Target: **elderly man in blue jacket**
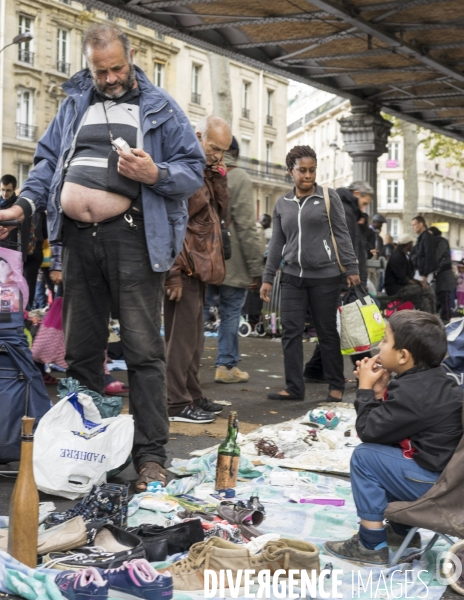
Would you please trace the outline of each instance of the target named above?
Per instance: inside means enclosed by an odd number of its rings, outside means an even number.
[[[38,144],[32,170],[14,207],[0,212],[0,220],[29,218],[34,212],[47,209],[50,242],[62,241],[64,296],[63,318],[68,373],[90,389],[102,393],[104,388],[103,362],[108,336],[109,311],[120,320],[123,351],[128,367],[130,390],[130,409],[136,423],[132,458],[138,474],[137,491],[144,491],[149,481],[166,479],[164,468],[169,427],[166,402],[164,345],[160,335],[161,313],[165,277],[182,247],[188,218],[187,198],[203,185],[204,155],[188,119],[172,98],[163,90],[154,86],[133,62],[134,52],[126,35],[111,23],[93,26],[84,36],[83,49],[89,68],[74,75],[62,86],[68,96]],[[10,229],[0,226],[0,240]]]

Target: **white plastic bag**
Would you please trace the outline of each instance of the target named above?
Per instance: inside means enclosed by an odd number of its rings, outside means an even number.
[[[125,415],[102,419],[91,397],[82,393],[72,393],[64,398],[45,414],[40,421],[34,437],[34,475],[37,486],[42,491],[74,500],[89,493],[92,487],[106,481],[107,472],[124,464],[132,449],[134,432],[133,416]]]

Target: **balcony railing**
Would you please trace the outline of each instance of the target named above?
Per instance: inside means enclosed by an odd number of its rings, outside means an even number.
[[[242,108],[242,117],[249,120],[250,116],[250,110],[246,108]]]
[[[191,94],[191,102],[194,104],[200,105],[201,103],[201,95],[197,93],[193,92]]]
[[[69,75],[70,71],[70,63],[66,63],[68,62],[58,60],[57,63],[57,71],[63,74],[68,75]]]
[[[37,126],[27,125],[29,124],[16,123],[16,132],[17,138],[26,139],[32,141],[36,141]]]
[[[34,63],[34,53],[28,50],[19,48],[18,53],[18,59],[20,62],[27,63],[31,65],[35,64]]]
[[[293,181],[289,175],[285,166],[258,160],[241,157],[238,160],[237,165],[245,170],[253,177],[283,183],[289,184],[289,188],[293,186]]]
[[[437,210],[455,214],[458,215],[464,215],[464,205],[459,203],[439,198],[433,196],[432,201],[432,207]]]
[[[266,118],[266,124],[269,126],[273,126],[273,117],[271,115],[267,115]]]

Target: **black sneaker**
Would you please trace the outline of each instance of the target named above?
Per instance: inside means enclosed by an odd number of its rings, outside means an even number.
[[[344,560],[358,564],[363,564],[379,566],[384,566],[388,565],[389,554],[387,546],[378,550],[373,550],[365,548],[361,543],[359,539],[359,534],[355,534],[352,538],[342,541],[327,542],[323,545],[328,553]]]
[[[208,423],[213,422],[216,418],[216,414],[209,412],[205,412],[195,405],[191,404],[183,408],[180,412],[173,416],[169,416],[169,421],[176,422],[204,423]]]
[[[77,570],[89,567],[96,567],[102,569],[109,569],[121,566],[124,562],[140,558],[145,558],[145,551],[139,537],[133,533],[127,531],[103,521],[95,521],[87,525],[88,540],[93,538],[92,545],[88,545],[66,552],[52,552],[42,558],[44,565],[59,570]]]
[[[194,405],[206,412],[217,414],[221,413],[223,409],[223,406],[219,404],[209,400],[203,396],[198,400],[194,401]]]

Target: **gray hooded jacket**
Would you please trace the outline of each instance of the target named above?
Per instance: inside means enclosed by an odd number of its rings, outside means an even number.
[[[272,283],[276,272],[283,259],[283,272],[305,278],[322,279],[334,277],[341,274],[332,241],[322,187],[316,184],[315,193],[299,202],[293,190],[277,200],[273,215],[273,229],[263,281]],[[333,189],[329,189],[331,223],[342,265],[346,267],[346,276],[359,274],[358,265],[345,219],[345,213],[340,198]]]

